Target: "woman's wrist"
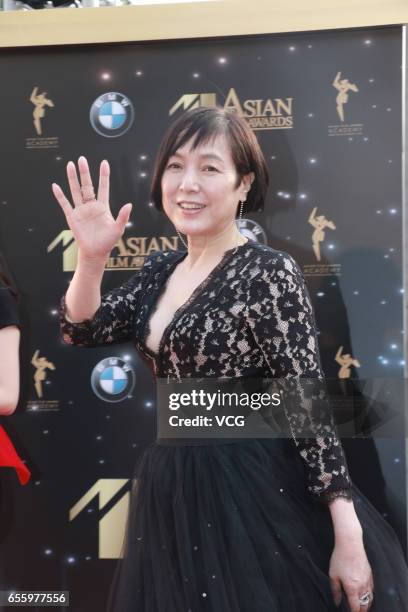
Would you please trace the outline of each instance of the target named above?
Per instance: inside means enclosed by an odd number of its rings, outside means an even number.
[[[78,250],[77,267],[80,267],[82,273],[86,273],[93,277],[96,274],[103,272],[105,268],[109,255],[109,253],[104,256],[91,257],[82,253],[81,250]]]
[[[363,542],[363,532],[360,523],[357,521],[356,523],[343,527],[338,528],[334,530],[335,538],[335,545],[341,545],[345,544],[349,545],[353,543],[359,544]]]
[[[353,541],[357,542],[362,540],[363,530],[360,522],[355,511],[354,504],[341,498],[338,498],[329,505],[332,519],[335,538],[336,543],[348,542]]]
[[[94,258],[86,256],[79,249],[77,264],[74,275],[70,283],[65,296],[65,317],[68,322],[73,323],[81,323],[87,320],[91,320],[101,304],[101,285],[107,259],[107,256],[103,258],[100,257]]]
[[[95,291],[100,292],[100,289],[107,262],[108,256],[104,257],[97,257],[93,258],[83,255],[79,250],[75,273],[73,278],[74,284],[78,284],[81,286],[85,284],[90,291]]]

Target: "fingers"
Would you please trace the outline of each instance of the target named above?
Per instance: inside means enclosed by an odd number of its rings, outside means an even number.
[[[360,612],[361,608],[358,594],[356,593],[352,593],[354,594],[348,594],[348,600],[351,612]]]
[[[338,606],[340,605],[342,597],[342,593],[341,584],[340,580],[336,579],[331,579],[330,582],[332,592],[335,604]]]
[[[88,162],[84,156],[81,156],[78,160],[78,166],[79,170],[82,189],[81,188],[82,201],[95,200],[95,194],[89,170]]]
[[[356,592],[357,591],[348,591],[347,596],[351,612],[361,612],[361,610],[368,612],[371,608],[373,604],[373,597],[370,597],[370,603],[363,605],[360,601],[360,597],[369,590],[372,595],[372,590],[369,586],[365,590]]]
[[[65,196],[61,188],[56,183],[52,183],[52,190],[54,195],[61,207],[67,219],[68,220],[71,213],[73,209],[67,198]]]
[[[73,202],[75,207],[80,206],[89,201],[95,200],[96,198],[94,190],[87,160],[83,155],[78,160],[78,165],[80,180],[78,180],[77,170],[75,165],[71,160],[67,165],[67,176]],[[109,179],[110,169],[107,161],[104,159],[100,166],[100,177],[98,193],[98,200],[108,205],[109,197]],[[61,195],[57,189],[59,196]]]
[[[76,168],[73,162],[71,160],[67,165],[67,176],[72,198],[75,206],[79,206],[83,204],[82,196],[80,186],[77,175]]]
[[[109,164],[107,160],[103,160],[100,165],[99,183],[98,192],[98,201],[108,205],[109,199],[109,181],[110,169]]]
[[[129,219],[132,208],[132,204],[128,203],[121,208],[118,214],[117,218],[115,222],[121,234],[123,233],[125,226]]]

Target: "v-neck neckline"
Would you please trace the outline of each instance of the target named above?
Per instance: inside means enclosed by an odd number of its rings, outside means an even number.
[[[218,272],[229,260],[236,252],[252,243],[248,238],[245,243],[231,248],[225,251],[221,259],[193,291],[189,298],[174,312],[173,316],[168,325],[164,329],[159,344],[158,351],[153,351],[147,346],[146,341],[150,333],[150,321],[167,287],[170,278],[176,267],[186,258],[188,251],[183,252],[171,262],[170,266],[165,270],[165,274],[160,287],[148,309],[145,320],[145,324],[142,336],[142,341],[143,351],[155,360],[159,359],[169,332],[176,322],[195,300],[199,294],[203,291]]]

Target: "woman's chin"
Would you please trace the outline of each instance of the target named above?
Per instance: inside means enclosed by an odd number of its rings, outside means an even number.
[[[176,228],[183,234],[187,235],[191,237],[197,237],[202,235],[206,235],[210,233],[215,232],[215,228],[212,228],[207,225],[199,222],[195,222],[189,221],[191,222],[183,222],[175,224]]]

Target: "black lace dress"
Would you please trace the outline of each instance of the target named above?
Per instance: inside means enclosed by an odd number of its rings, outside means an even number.
[[[114,612],[320,612],[349,610],[345,595],[339,608],[334,606],[328,573],[334,537],[328,504],[338,497],[353,500],[363,531],[365,549],[375,577],[375,604],[372,609],[379,612],[408,611],[408,569],[395,532],[349,479],[347,464],[329,410],[315,426],[316,436],[304,436],[305,423],[312,423],[307,402],[299,401],[298,410],[286,411],[292,437],[218,440],[172,439],[160,435],[148,447],[136,467],[123,559],[119,561],[110,607]],[[291,255],[251,241],[227,251],[218,265],[177,312],[165,330],[156,355],[144,343],[149,333],[149,319],[172,271],[185,256],[185,252],[159,252],[148,257],[143,268],[124,285],[104,295],[94,319],[75,324],[66,319],[64,297],[61,304],[61,331],[65,342],[81,346],[103,345],[132,339],[141,356],[150,364],[156,377],[170,381],[216,377],[225,379],[274,378],[281,380],[323,379],[313,310],[302,273]]]

